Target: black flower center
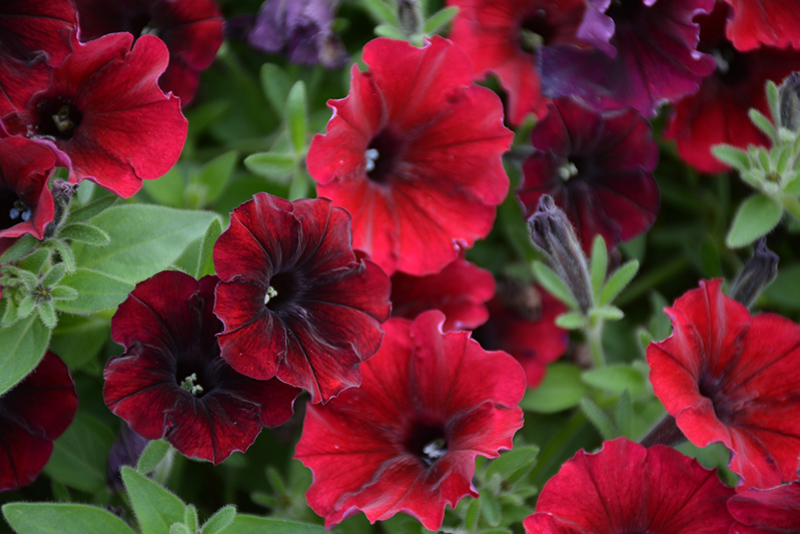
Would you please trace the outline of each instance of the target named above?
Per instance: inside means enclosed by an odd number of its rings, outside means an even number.
[[[293,272],[276,273],[270,280],[265,299],[265,306],[274,312],[278,312],[284,309],[296,299],[299,294],[300,282],[299,277]]]
[[[711,400],[717,419],[726,424],[733,421],[736,411],[731,401],[722,391],[722,380],[716,379],[703,375],[700,379],[698,385],[699,393],[703,396]]]
[[[32,211],[30,207],[25,204],[17,195],[16,191],[9,188],[7,189],[0,189],[0,229],[7,229],[21,222],[29,220],[32,215]]]
[[[734,47],[729,43],[723,43],[708,52],[714,57],[717,66],[714,74],[724,83],[728,85],[734,85],[751,77],[747,67],[747,63],[743,55],[736,51]]]
[[[44,100],[38,105],[39,115],[39,120],[37,128],[39,134],[62,140],[70,140],[82,121],[83,117],[82,113],[72,101],[60,97]]]
[[[625,20],[633,20],[641,10],[645,9],[645,7],[642,0],[612,0],[610,5],[605,14],[616,21]]]
[[[194,396],[199,398],[210,392],[214,384],[205,367],[194,358],[179,358],[175,375],[178,386],[189,392]]]
[[[367,175],[370,180],[377,183],[386,183],[390,177],[396,170],[398,164],[401,158],[404,146],[400,136],[385,128],[375,136],[371,141],[365,153],[366,167]]]
[[[533,54],[537,53],[540,47],[549,43],[555,36],[555,29],[548,23],[547,16],[547,12],[543,9],[537,9],[534,13],[524,18],[520,26],[519,35],[519,46],[525,52]]]
[[[430,466],[447,453],[448,446],[443,425],[439,424],[421,423],[417,423],[412,426],[409,437],[406,441],[405,446],[406,451],[421,459],[426,465]]]

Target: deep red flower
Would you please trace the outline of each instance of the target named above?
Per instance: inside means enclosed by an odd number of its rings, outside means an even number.
[[[689,441],[700,447],[721,442],[732,452],[730,468],[741,476],[740,489],[772,487],[796,479],[800,453],[800,392],[796,386],[800,381],[800,326],[777,314],[765,313],[752,317],[746,307],[721,293],[721,280],[700,283],[700,288],[689,291],[664,310],[672,320],[674,331],[666,340],[649,345],[647,354],[654,391]]]
[[[715,144],[726,143],[745,149],[749,145],[764,146],[770,144],[769,140],[748,118],[749,108],[755,108],[769,116],[768,104],[765,95],[765,84],[768,79],[779,83],[792,72],[800,69],[800,53],[763,47],[748,53],[738,52],[724,36],[725,20],[730,8],[720,1],[711,16],[697,17],[701,27],[699,49],[713,55],[717,60],[717,69],[712,75],[704,79],[698,92],[679,101],[664,133],[664,138],[676,140],[679,154],[689,164],[706,173],[724,172],[730,168],[714,157],[710,150]]]
[[[566,311],[566,307],[548,293],[537,286],[520,287],[516,284],[506,282],[499,285],[497,296],[488,303],[489,320],[474,332],[473,336],[486,350],[501,350],[510,354],[521,364],[525,372],[528,387],[532,388],[538,386],[544,377],[547,365],[561,357],[568,347],[568,332],[555,325],[555,318]]]
[[[800,11],[794,2],[783,0],[725,0],[726,3],[733,7],[733,15],[727,23],[726,35],[739,51],[749,51],[765,45],[780,48],[785,48],[789,47],[800,48]]]
[[[675,534],[727,534],[729,528],[734,522],[726,507],[726,500],[735,492],[722,483],[714,470],[706,470],[694,460],[666,446],[657,445],[648,449],[625,438],[619,438],[605,443],[599,452],[590,455],[581,450],[562,466],[558,474],[545,485],[539,497],[535,513],[523,522],[527,534],[597,534],[620,533]]]
[[[72,378],[65,364],[53,352],[47,352],[35,370],[11,390],[0,396],[0,492],[19,488],[33,482],[49,460],[53,447],[53,443],[70,425],[77,409],[78,401]]]
[[[362,366],[364,378],[361,387],[348,390],[325,406],[310,405],[295,456],[314,472],[314,481],[306,495],[309,505],[320,515],[325,517],[327,529],[362,510],[371,522],[387,519],[400,511],[414,515],[428,530],[436,530],[442,523],[445,505],[453,507],[466,495],[478,496],[472,482],[477,455],[496,458],[499,450],[512,448],[512,436],[523,425],[522,412],[517,406],[525,390],[524,376],[518,364],[508,354],[486,352],[464,332],[441,332],[444,317],[440,311],[427,311],[412,321],[392,318],[385,323],[386,337],[377,355]]]
[[[184,455],[219,464],[236,451],[245,451],[255,440],[263,426],[275,427],[282,424],[293,414],[293,403],[300,391],[277,380],[257,381],[239,374],[223,360],[215,337],[222,325],[213,313],[214,289],[218,279],[211,275],[198,280],[178,271],[164,271],[137,285],[126,301],[120,305],[111,322],[112,339],[126,348],[124,353],[109,360],[105,366],[103,394],[106,404],[112,412],[126,421],[132,430],[151,440],[164,438]]]
[[[585,251],[589,253],[595,234],[602,234],[609,249],[648,230],[658,213],[660,200],[658,187],[652,174],[658,160],[658,147],[652,136],[652,127],[635,110],[594,112],[575,99],[558,98],[548,106],[549,114],[537,124],[532,133],[532,144],[537,151],[523,163],[524,181],[516,191],[528,217],[535,212],[542,195],[549,194],[565,212],[574,226]]]
[[[475,240],[486,236],[493,225],[497,205],[505,198],[509,182],[501,162],[501,154],[508,149],[513,134],[502,125],[502,104],[492,91],[472,83],[473,69],[466,55],[449,40],[436,36],[421,49],[404,42],[379,37],[364,46],[363,59],[372,69],[363,73],[353,66],[350,93],[345,99],[327,102],[335,110],[325,135],[316,135],[308,152],[308,170],[318,183],[317,191],[352,213],[354,247],[364,250],[390,275],[396,270],[415,275],[433,274],[458,257],[460,247],[470,247]]]
[[[223,18],[214,0],[116,0],[112,2],[105,0],[76,0],[79,17],[81,40],[85,41],[115,32],[129,32],[137,36],[147,33],[156,35],[163,40],[169,50],[169,65],[158,82],[165,93],[171,91],[180,98],[182,107],[187,105],[195,95],[200,73],[212,64],[223,41]]]
[[[712,57],[696,50],[699,28],[692,20],[697,14],[710,12],[714,6],[714,0],[588,0],[587,16],[595,30],[588,28],[584,32],[599,36],[611,37],[606,43],[594,42],[598,49],[582,50],[568,46],[549,46],[541,49],[540,58],[542,82],[546,93],[554,96],[576,95],[598,109],[635,108],[648,118],[654,116],[661,105],[674,102],[686,95],[696,92],[702,79],[713,72],[715,62]]]
[[[260,380],[275,376],[286,383],[307,389],[313,402],[326,402],[344,389],[361,384],[359,364],[376,353],[382,338],[381,322],[388,318],[390,285],[388,277],[373,261],[356,257],[350,243],[349,214],[326,199],[289,201],[260,192],[232,212],[230,226],[219,238],[214,247],[214,262],[221,281],[216,291],[215,312],[226,328],[218,336],[223,358],[239,372]]]
[[[475,329],[486,321],[490,315],[485,304],[495,293],[495,282],[491,273],[472,264],[462,258],[458,258],[446,266],[438,273],[419,277],[397,272],[391,278],[392,289],[391,294],[392,316],[413,319],[423,311],[437,309],[445,313],[446,319],[443,327],[445,331]]]
[[[730,534],[762,534],[767,533],[796,534],[800,533],[800,482],[793,483],[766,490],[757,490],[751,489],[734,496],[728,500],[727,506],[733,517],[737,520],[737,524],[730,530]]]
[[[133,36],[125,32],[105,36],[85,44],[73,43],[74,52],[53,72],[52,86],[32,97],[24,111],[7,115],[2,119],[10,133],[53,140],[59,148],[69,155],[74,169],[73,182],[89,179],[125,198],[132,196],[142,187],[142,179],[155,179],[167,172],[178,159],[186,137],[188,124],[181,112],[178,98],[165,96],[157,84],[157,79],[167,66],[168,54],[165,46],[158,38],[146,35],[138,39],[131,50]]]
[[[449,38],[463,48],[471,60],[478,75],[495,72],[508,95],[508,119],[513,124],[520,124],[528,113],[534,113],[538,118],[545,114],[548,100],[541,92],[538,70],[538,51],[541,46],[567,45],[585,48],[589,45],[578,37],[586,8],[586,0],[555,1],[551,0],[448,0],[447,4],[459,8]]]

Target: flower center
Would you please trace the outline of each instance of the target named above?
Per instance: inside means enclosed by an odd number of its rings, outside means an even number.
[[[201,385],[195,383],[198,379],[196,373],[192,373],[191,375],[185,377],[183,381],[180,383],[180,387],[190,392],[194,396],[202,396],[204,389]]]
[[[429,466],[445,455],[448,450],[448,446],[443,426],[439,424],[417,423],[412,426],[409,438],[406,440],[405,447],[406,451],[417,457]]]
[[[579,171],[576,165],[572,161],[568,161],[560,167],[559,166],[558,173],[562,181],[566,182],[577,175]]]
[[[291,272],[275,274],[270,280],[264,299],[264,305],[272,311],[277,312],[285,308],[295,300],[299,293],[299,280],[295,273]]]
[[[388,130],[383,130],[376,135],[371,141],[365,153],[365,169],[367,173],[367,177],[373,182],[378,183],[386,183],[396,170],[403,151],[403,143],[399,136]]]
[[[519,35],[519,46],[525,53],[536,54],[541,46],[548,43],[554,35],[553,29],[547,20],[547,12],[543,9],[537,9],[533,14],[524,18],[520,26]]]
[[[702,375],[698,383],[699,394],[707,398],[712,402],[717,419],[726,424],[732,422],[736,413],[733,403],[721,392],[722,386],[722,381]]]
[[[644,8],[644,5],[641,0],[612,0],[610,5],[605,14],[616,21],[621,20],[632,20],[640,10]]]
[[[750,78],[745,60],[742,54],[738,53],[729,43],[724,43],[707,52],[715,58],[716,66],[715,75],[725,83],[731,85]]]
[[[39,134],[62,140],[70,140],[82,121],[82,113],[72,101],[60,97],[42,101],[38,106],[39,114],[39,120],[37,128]]]
[[[28,221],[32,215],[32,209],[17,197],[16,191],[9,189],[2,189],[0,192],[0,229],[7,229],[21,222]]]

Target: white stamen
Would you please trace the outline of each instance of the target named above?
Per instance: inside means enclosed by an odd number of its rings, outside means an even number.
[[[196,396],[204,391],[203,387],[194,383],[197,379],[196,373],[192,373],[192,374],[186,377],[181,384],[180,387],[190,392],[194,396]]]
[[[574,163],[568,161],[558,169],[559,177],[565,182],[578,174],[578,170]]]
[[[712,54],[716,62],[717,69],[721,74],[725,74],[729,71],[730,67],[730,63],[723,55],[720,50],[715,49]]]
[[[366,171],[369,172],[373,171],[375,168],[377,159],[379,158],[379,154],[378,150],[374,148],[371,148],[365,151],[366,165]]]
[[[266,293],[264,303],[265,305],[268,304],[270,300],[278,296],[278,292],[271,286],[269,286]]]

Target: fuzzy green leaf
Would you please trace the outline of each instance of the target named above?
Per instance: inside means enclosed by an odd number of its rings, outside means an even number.
[[[583,398],[580,402],[581,409],[588,419],[601,435],[604,441],[610,440],[615,438],[619,435],[616,426],[606,412],[604,411],[588,398]]]
[[[143,534],[163,534],[169,531],[170,524],[183,523],[185,514],[186,505],[175,495],[155,482],[131,468],[124,465],[121,471],[123,481]]]
[[[459,9],[457,6],[450,6],[442,9],[433,14],[425,21],[424,28],[424,33],[427,35],[431,35],[438,32],[442,28],[451,22],[457,14]]]
[[[111,206],[117,201],[119,197],[113,194],[108,194],[93,201],[75,210],[71,210],[68,218],[69,224],[71,224],[85,221],[93,217]]]
[[[17,502],[6,504],[2,508],[5,519],[18,534],[134,534],[134,532],[123,520],[104,509],[92,506],[80,504],[50,503],[26,503]]]
[[[198,259],[198,266],[196,276],[198,280],[204,276],[214,274],[215,268],[213,261],[213,249],[216,242],[222,231],[221,224],[218,219],[214,219],[208,227],[201,243],[200,253]]]
[[[301,80],[295,83],[292,87],[287,98],[286,105],[286,109],[289,133],[293,148],[296,154],[301,154],[305,151],[306,133],[308,129],[308,113],[306,95],[306,88],[304,82]]]
[[[574,310],[578,308],[578,304],[575,298],[565,282],[560,278],[556,272],[542,262],[533,261],[533,269],[538,281],[547,291],[569,307],[570,309]]]
[[[59,237],[95,246],[104,246],[110,244],[110,239],[109,234],[97,227],[89,224],[81,223],[71,223],[61,229],[59,233]]]
[[[114,438],[113,434],[104,424],[89,416],[79,412],[66,432],[55,441],[52,455],[45,469],[45,473],[53,479],[67,486],[90,493],[96,492],[105,486],[106,482],[107,457]]]
[[[81,268],[64,278],[63,284],[75,289],[78,294],[78,298],[74,300],[60,300],[55,303],[57,309],[64,312],[85,314],[116,307],[123,302],[134,288],[135,284],[95,270]]]
[[[573,364],[558,362],[548,366],[547,373],[543,381],[537,388],[528,390],[520,404],[523,410],[541,413],[554,413],[574,407],[589,392],[589,388],[581,381],[582,370]]]
[[[639,262],[636,260],[631,260],[621,266],[611,275],[601,293],[599,303],[600,306],[605,306],[613,302],[614,300],[635,277],[639,268]]]
[[[595,301],[599,298],[607,274],[608,262],[607,248],[602,235],[597,234],[594,239],[592,248],[592,252],[590,264],[590,272],[593,294]]]
[[[165,440],[161,439],[162,440],[153,440],[148,443],[138,460],[136,469],[139,473],[146,474],[154,471],[167,454],[170,449],[170,445]]]
[[[736,169],[742,172],[748,170],[751,166],[750,158],[747,152],[734,146],[726,144],[719,144],[712,147],[712,153],[719,161]]]
[[[621,364],[607,366],[603,368],[593,369],[583,372],[581,378],[585,383],[597,388],[616,394],[622,394],[625,390],[629,391],[634,395],[639,395],[647,391],[647,378],[636,370],[627,365]]]
[[[275,152],[263,152],[250,155],[244,161],[245,166],[252,172],[257,175],[265,177],[269,179],[285,183],[285,179],[294,173],[297,167],[297,157],[292,154],[287,154]]]
[[[19,382],[35,368],[43,357],[48,346],[52,331],[44,326],[35,314],[18,321],[11,326],[0,328],[0,375],[0,396]]]
[[[587,319],[581,312],[575,311],[561,314],[556,318],[555,323],[558,327],[569,330],[577,330],[583,328],[587,323]]]
[[[495,473],[500,475],[501,477],[506,478],[515,472],[523,468],[531,469],[535,464],[539,449],[535,446],[516,447],[513,450],[503,453],[499,458],[492,460],[486,472],[487,481]]]
[[[226,505],[219,510],[202,526],[202,534],[219,534],[229,526],[236,519],[236,507],[233,505]]]
[[[780,220],[783,212],[780,202],[762,194],[757,194],[748,198],[739,206],[730,230],[726,238],[726,245],[730,248],[740,248],[750,244],[776,227]]]
[[[771,121],[762,113],[756,109],[752,108],[747,112],[750,119],[756,127],[769,137],[776,143],[780,142],[775,127]]]

